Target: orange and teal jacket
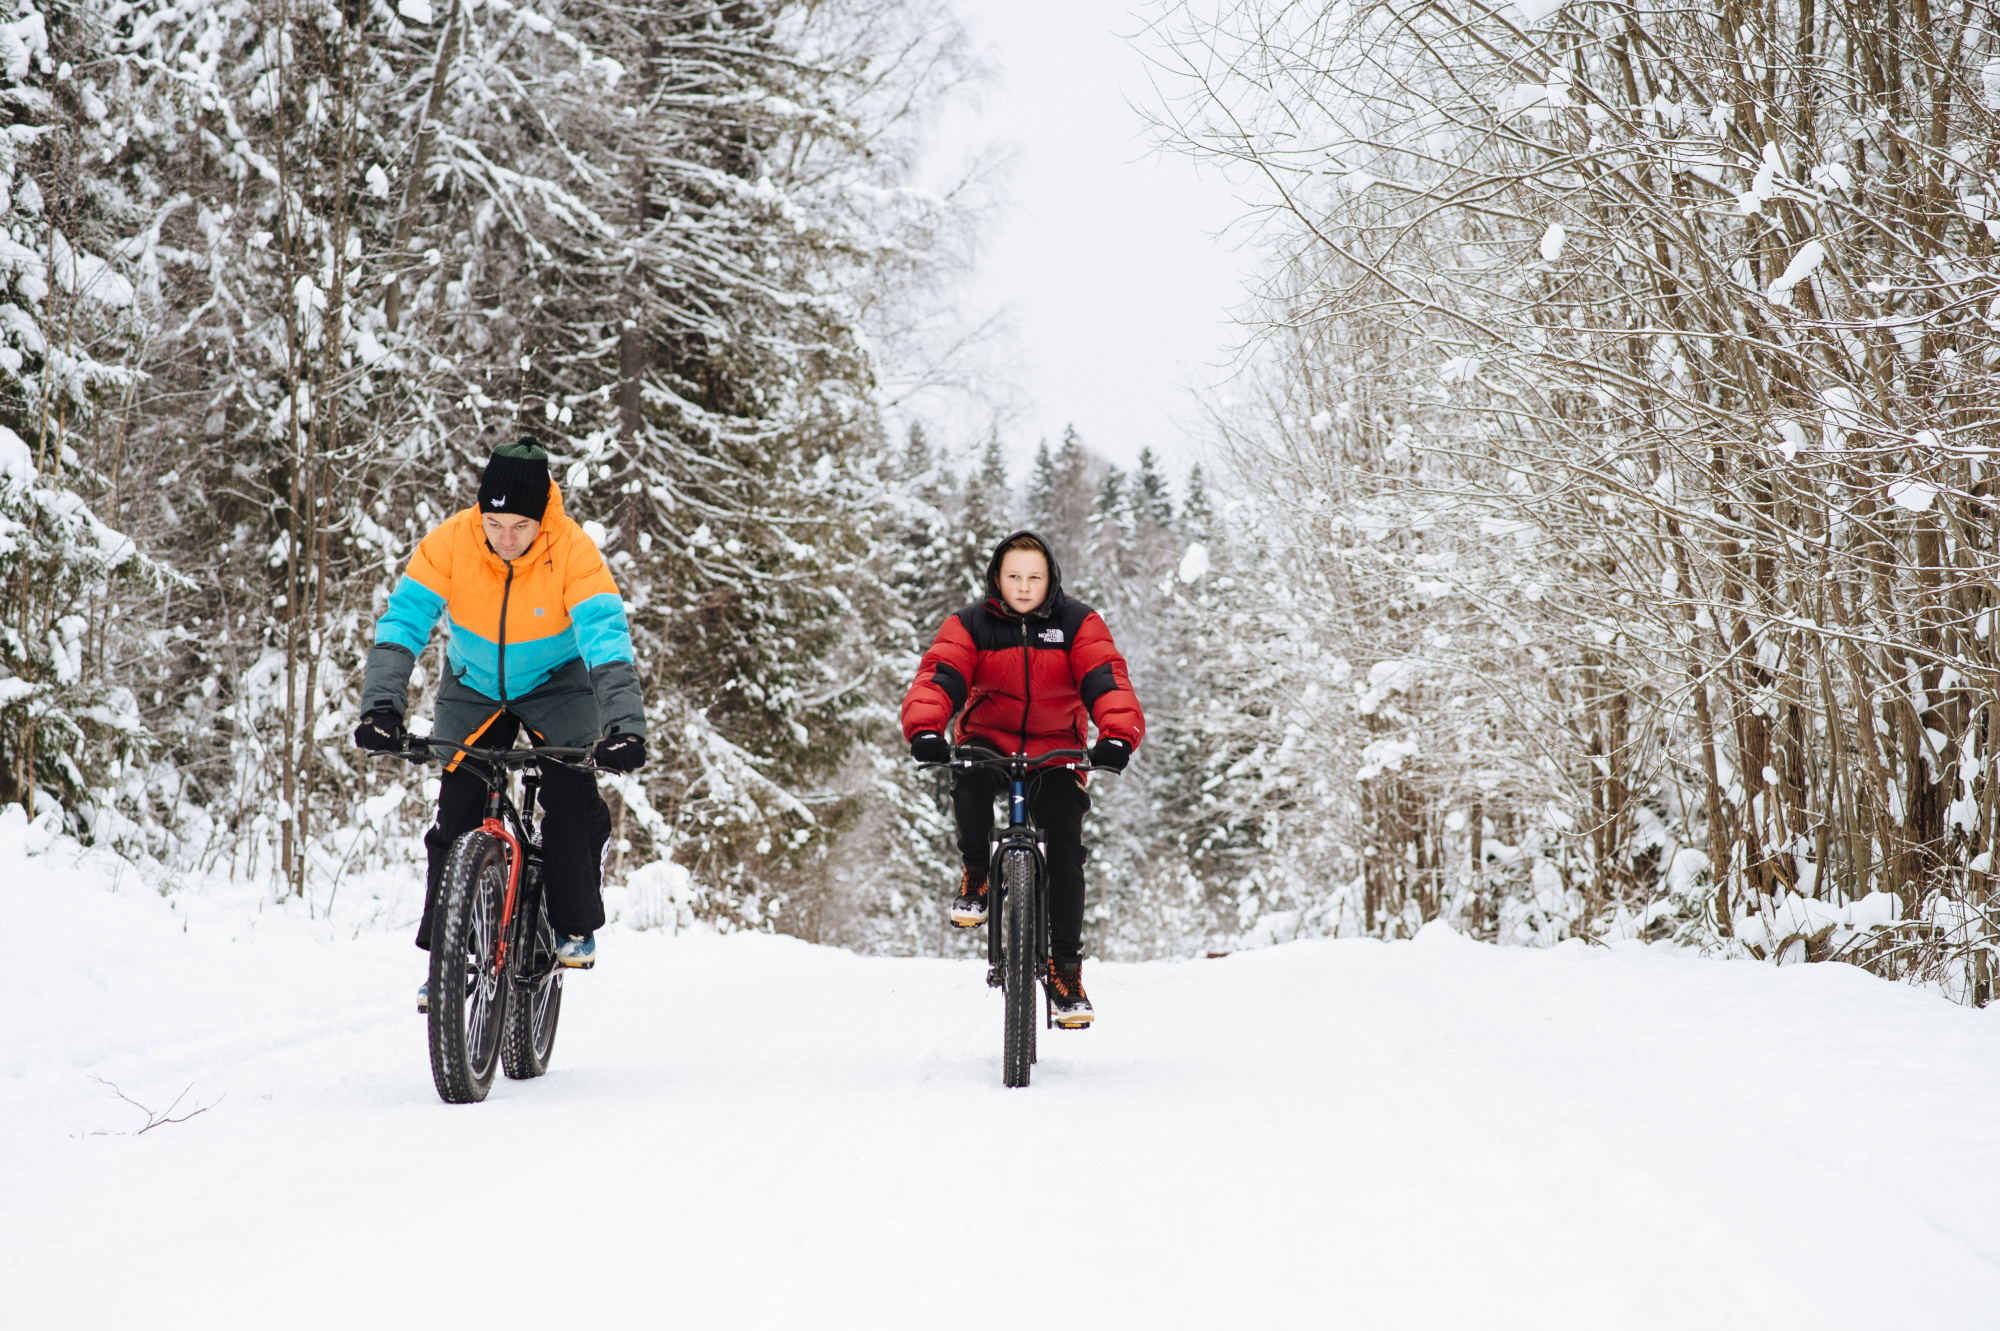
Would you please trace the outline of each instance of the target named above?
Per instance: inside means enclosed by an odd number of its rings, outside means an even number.
[[[422,540],[379,620],[363,686],[362,712],[386,705],[400,715],[406,711],[409,672],[441,616],[447,622],[447,665],[460,684],[502,705],[530,694],[568,663],[582,660],[597,696],[603,733],[644,733],[644,719],[625,607],[614,580],[592,540],[563,511],[559,488],[552,482],[541,529],[527,551],[512,561],[503,560],[486,542],[478,508],[466,508],[447,519]]]

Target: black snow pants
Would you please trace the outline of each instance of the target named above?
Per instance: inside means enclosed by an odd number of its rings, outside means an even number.
[[[1043,836],[1048,866],[1051,951],[1056,960],[1081,960],[1085,888],[1083,867],[1088,854],[1082,840],[1082,822],[1091,802],[1078,774],[1067,769],[1056,768],[1030,774],[1027,783],[1028,816]],[[967,869],[987,869],[995,817],[994,799],[1009,794],[1009,780],[1004,773],[987,767],[952,772],[952,794],[960,854]]]
[[[610,813],[591,773],[550,763],[543,769],[539,803],[546,816],[541,826],[547,907],[551,925],[558,933],[582,935],[594,932],[606,919],[600,890],[603,854],[611,829]],[[532,744],[571,747],[594,743],[598,738],[598,712],[587,674],[564,667],[534,691],[503,706],[447,677],[440,689],[432,734],[486,748],[511,748],[525,724]],[[424,909],[416,940],[419,947],[429,950],[431,925],[451,847],[460,835],[477,827],[483,821],[487,784],[472,768],[475,760],[467,759],[442,777],[436,821],[425,835],[429,869]]]

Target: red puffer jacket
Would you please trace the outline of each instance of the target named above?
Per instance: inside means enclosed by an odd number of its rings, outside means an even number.
[[[945,732],[954,714],[958,717],[957,742],[982,738],[1008,753],[1038,754],[1054,749],[1087,746],[1087,721],[1095,721],[1099,738],[1123,739],[1136,749],[1145,732],[1144,716],[1129,679],[1127,667],[1099,613],[1062,592],[1057,561],[1049,557],[1049,592],[1039,607],[1025,615],[1015,614],[999,595],[997,577],[1005,544],[1033,532],[1019,532],[1000,542],[988,566],[988,598],[948,616],[922,660],[900,711],[905,740],[925,731]]]

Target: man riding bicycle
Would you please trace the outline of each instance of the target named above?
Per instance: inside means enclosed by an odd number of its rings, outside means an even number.
[[[1000,542],[988,563],[988,597],[948,616],[925,654],[902,706],[902,728],[913,758],[923,763],[946,763],[952,754],[945,732],[955,715],[959,743],[1028,756],[1084,745],[1088,723],[1095,721],[1099,740],[1089,750],[1092,765],[1123,770],[1143,736],[1146,723],[1122,657],[1099,613],[1062,591],[1060,570],[1045,540],[1023,530]],[[1082,821],[1091,804],[1081,775],[1061,767],[1037,772],[1028,783],[1028,814],[1045,839],[1049,889],[1050,973],[1047,986],[1055,1023],[1068,1030],[1089,1027],[1095,1015],[1081,982],[1084,895]],[[964,873],[949,915],[953,926],[967,929],[986,922],[993,802],[1009,780],[991,767],[953,770],[953,804]]]
[[[589,747],[597,767],[624,773],[646,761],[644,712],[624,605],[612,576],[589,536],[563,512],[560,491],[550,477],[547,453],[533,436],[495,448],[482,475],[476,505],[450,516],[422,540],[380,619],[366,665],[356,745],[378,753],[403,750],[410,673],[440,617],[448,618],[446,661],[431,728],[436,740],[510,748],[524,726],[534,746]],[[590,772],[548,762],[541,777],[547,918],[560,939],[556,959],[565,967],[588,968],[595,960],[594,932],[605,920],[599,875],[611,824],[608,809]],[[451,845],[483,820],[486,785],[462,754],[446,764],[435,823],[426,834],[429,876],[416,944],[428,951],[433,917]],[[419,1011],[427,1007],[428,985],[419,988]]]

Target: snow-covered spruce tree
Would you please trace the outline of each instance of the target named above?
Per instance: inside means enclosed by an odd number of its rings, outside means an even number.
[[[1180,953],[1200,947],[1211,936],[1190,906],[1201,893],[1160,812],[1184,774],[1178,761],[1188,704],[1191,660],[1202,653],[1177,574],[1185,560],[1186,539],[1175,516],[1168,481],[1149,447],[1131,474],[1091,456],[1086,469],[1101,472],[1083,550],[1072,559],[1073,590],[1102,614],[1126,658],[1133,685],[1147,713],[1147,740],[1123,775],[1092,778],[1087,920],[1089,945],[1103,955],[1128,959]]]
[[[450,505],[450,489],[436,490],[446,429],[438,403],[469,377],[443,347],[402,337],[387,351],[380,259],[397,219],[388,179],[406,143],[399,132],[406,110],[430,106],[426,42],[393,13],[325,5],[184,3],[105,6],[109,59],[95,68],[116,147],[97,170],[95,187],[143,231],[127,250],[150,323],[133,365],[145,375],[130,401],[129,457],[134,535],[166,556],[192,586],[164,600],[129,607],[158,643],[140,681],[155,729],[170,742],[147,793],[174,795],[168,808],[181,862],[264,878],[296,894],[314,880],[327,884],[382,844],[376,824],[399,803],[395,786],[368,819],[356,807],[376,773],[359,774],[344,749],[346,705],[383,587],[426,525]]]
[[[144,671],[180,791],[184,853],[288,883],[329,882],[425,816],[414,795],[346,750],[350,700],[374,615],[418,536],[464,500],[492,441],[531,428],[553,442],[573,514],[597,521],[632,606],[660,729],[651,784],[627,783],[630,853],[681,855],[723,889],[706,908],[768,923],[769,883],[812,871],[813,786],[845,753],[871,640],[839,589],[864,548],[853,522],[875,483],[861,463],[877,450],[864,329],[922,285],[955,223],[950,203],[898,187],[921,111],[962,73],[950,18],[927,4],[668,6],[640,13],[597,6],[254,4],[185,0],[104,10],[115,62],[95,72],[118,149],[93,180],[145,234],[130,254],[153,320],[127,455],[147,545],[171,550],[198,590],[139,608],[164,635]]]
[[[1065,427],[1060,447],[1052,454],[1045,439],[1039,446],[1026,489],[1023,516],[1028,527],[1041,533],[1053,546],[1060,561],[1079,566],[1079,557],[1088,547],[1093,502],[1108,467],[1103,459],[1088,449],[1073,425]]]
[[[1645,904],[1670,836],[1702,844],[1712,865],[1699,882],[1668,874],[1688,935],[1783,959],[1844,955],[1986,1000],[1993,930],[1985,915],[1996,800],[1991,776],[1993,549],[1986,474],[1993,372],[1995,39],[1973,12],[1701,6],[1671,10],[1575,2],[1529,23],[1476,4],[1403,11],[1370,3],[1309,13],[1256,5],[1179,29],[1204,83],[1179,126],[1189,144],[1257,162],[1295,225],[1277,308],[1288,325],[1369,318],[1383,330],[1377,353],[1404,364],[1395,396],[1406,411],[1427,411],[1433,449],[1460,462],[1449,479],[1518,532],[1519,596],[1538,620],[1537,670],[1501,685],[1551,735],[1583,891],[1609,909]]]
[[[581,503],[604,512],[614,565],[627,587],[667,764],[647,784],[678,833],[675,851],[716,894],[712,909],[754,923],[779,917],[785,897],[824,873],[826,844],[812,829],[853,812],[834,780],[858,738],[882,648],[864,602],[848,591],[871,553],[859,520],[879,496],[873,370],[862,341],[873,308],[927,278],[925,255],[953,224],[936,199],[898,186],[924,108],[960,75],[955,27],[938,11],[919,5],[701,7],[624,32],[653,111],[594,127],[626,160],[626,173],[606,183],[602,215],[619,220],[615,236],[546,269],[549,291],[529,332],[545,339],[546,383],[531,384],[572,426],[578,462],[569,473]]]
[[[0,460],[0,804],[21,802],[30,814],[73,832],[115,831],[105,805],[146,749],[134,695],[119,683],[123,667],[143,648],[113,610],[133,588],[158,589],[159,572],[102,519],[118,507],[125,415],[135,377],[125,365],[140,331],[132,285],[109,258],[129,239],[118,211],[93,190],[81,166],[108,149],[103,100],[75,71],[101,58],[100,34],[85,6],[19,6],[0,21],[0,90],[11,124],[0,145]]]
[[[872,550],[850,595],[883,646],[856,720],[864,741],[855,747],[842,776],[853,806],[829,852],[829,875],[794,901],[794,911],[810,915],[810,925],[796,930],[817,941],[900,955],[948,955],[967,952],[977,941],[949,928],[939,903],[959,874],[945,776],[912,770],[900,729],[900,702],[918,662],[946,616],[966,603],[983,580],[987,550],[1004,533],[1009,497],[996,443],[989,441],[981,466],[957,479],[947,457],[918,425],[910,428],[902,453],[884,472],[875,514],[859,524]]]

